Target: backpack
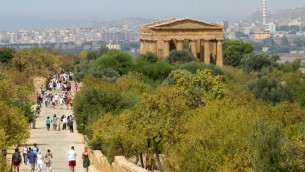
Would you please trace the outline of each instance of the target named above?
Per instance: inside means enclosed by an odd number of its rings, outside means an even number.
[[[22,160],[21,157],[20,153],[16,152],[13,154],[13,161],[16,162],[21,163]]]
[[[73,126],[73,121],[70,119],[69,123],[68,121],[68,126]]]

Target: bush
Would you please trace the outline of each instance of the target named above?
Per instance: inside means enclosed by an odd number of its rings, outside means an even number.
[[[168,76],[171,71],[175,69],[172,65],[169,64],[164,61],[157,61],[153,63],[148,61],[141,58],[140,58],[135,61],[135,71],[142,74],[147,77],[151,80],[156,81],[162,81]]]
[[[141,55],[136,59],[140,60],[143,60],[150,63],[154,63],[158,61],[160,59],[156,54],[149,52],[143,55]]]
[[[167,60],[170,64],[174,65],[178,65],[179,66],[180,64],[187,63],[191,61],[198,61],[198,59],[193,56],[188,50],[174,50],[173,52],[172,50],[167,58]]]
[[[266,124],[263,122],[259,122],[256,127],[255,132],[252,138],[251,143],[252,148],[253,146],[254,152],[254,156],[252,161],[253,163],[254,171],[257,172],[262,172],[262,171],[266,172],[283,171],[282,166],[283,161],[284,163],[284,157],[281,149],[284,145],[284,139],[283,132],[281,127],[275,125],[270,127]]]
[[[257,98],[260,98],[265,101],[275,103],[286,101],[292,101],[292,93],[290,89],[283,83],[279,82],[277,79],[273,78],[262,77],[262,78],[255,80],[248,85],[251,90],[253,91]]]
[[[264,54],[260,54],[252,53],[244,56],[244,57],[241,61],[241,68],[246,72],[256,71],[260,71],[262,68],[271,66],[273,63],[271,59],[268,55]]]
[[[224,63],[225,65],[229,65],[235,67],[236,67],[240,65],[240,62],[244,55],[253,52],[253,48],[252,44],[248,43],[244,43],[243,41],[235,40],[225,40],[223,44],[224,59]]]
[[[207,69],[208,69],[212,70],[212,74],[215,75],[223,75],[224,73],[224,71],[220,68],[219,67],[212,64],[205,64],[198,61],[193,61],[183,64],[180,66],[179,67],[180,70],[186,70],[194,74],[195,74],[198,69],[202,70]]]
[[[76,94],[74,101],[74,111],[75,113],[78,131],[85,134],[85,131],[88,131],[90,124],[95,121],[102,117],[105,113],[111,112],[114,114],[118,112],[127,106],[125,102],[124,98],[119,91],[115,89],[113,85],[91,77],[89,77],[84,79],[84,86],[78,94]]]
[[[96,68],[97,69],[110,68],[119,72],[120,75],[122,75],[126,74],[134,69],[134,66],[133,61],[131,55],[125,52],[121,51],[113,50],[111,50],[104,54],[93,62],[92,67]]]

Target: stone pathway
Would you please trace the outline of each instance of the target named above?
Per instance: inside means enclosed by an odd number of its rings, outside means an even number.
[[[67,153],[70,150],[71,146],[74,146],[77,153],[78,154],[76,162],[76,168],[75,172],[81,172],[85,170],[82,166],[82,162],[81,155],[85,145],[83,135],[79,134],[76,129],[76,126],[74,126],[74,133],[72,133],[68,130],[62,130],[58,131],[56,130],[52,130],[52,126],[50,127],[50,131],[47,131],[46,124],[45,126],[45,121],[48,116],[51,118],[55,113],[57,116],[61,116],[64,114],[67,116],[72,114],[74,112],[71,110],[67,110],[65,106],[62,110],[58,105],[55,109],[50,107],[47,108],[43,105],[40,116],[37,118],[36,125],[37,129],[31,129],[31,134],[30,138],[27,143],[31,148],[35,142],[44,155],[49,148],[53,155],[52,172],[69,172]],[[26,172],[30,171],[29,166],[25,166],[22,162],[20,170],[22,172]],[[92,164],[89,168],[89,172],[99,172]],[[43,171],[46,171],[45,165],[44,163]],[[22,147],[20,147],[20,152],[22,152]],[[36,171],[38,171],[37,166],[36,167]]]

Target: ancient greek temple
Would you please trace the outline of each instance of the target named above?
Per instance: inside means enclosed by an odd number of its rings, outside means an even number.
[[[206,64],[214,63],[218,66],[223,66],[223,51],[222,53],[223,45],[222,46],[223,38],[223,29],[222,25],[212,24],[195,20],[189,19],[178,19],[173,18],[142,25],[140,27],[140,53],[143,54],[150,52],[157,54],[160,58],[166,58],[172,50],[181,50],[185,48],[188,48],[194,56],[198,58],[202,62]]]

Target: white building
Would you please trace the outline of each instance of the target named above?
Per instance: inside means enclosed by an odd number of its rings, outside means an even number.
[[[107,48],[112,49],[121,50],[121,48],[120,44],[112,44],[110,43],[106,45]]]
[[[271,32],[275,32],[276,30],[276,25],[272,22],[269,23],[265,25],[266,27],[266,31]]]

